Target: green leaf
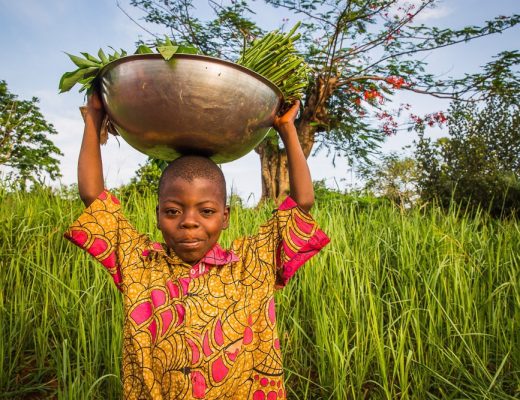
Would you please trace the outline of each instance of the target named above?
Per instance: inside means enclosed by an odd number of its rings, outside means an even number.
[[[59,84],[60,93],[66,92],[67,91],[71,89],[78,81],[83,75],[83,73],[81,69],[77,69],[79,70],[64,73],[61,78]]]
[[[114,52],[113,54],[109,55],[109,60],[112,61],[116,60],[120,58],[121,58],[121,56],[119,52],[114,49],[114,48],[110,46],[110,47]]]
[[[109,61],[108,57],[105,54],[101,48],[100,48],[98,52],[98,56],[103,64],[107,64]]]
[[[90,54],[85,52],[81,52],[81,53],[87,60],[97,64],[101,63],[99,62],[101,61],[95,58],[95,57]]]
[[[96,75],[92,75],[87,77],[84,76],[82,79],[78,80],[78,83],[83,85],[91,83],[95,78],[97,74]]]
[[[154,51],[147,46],[143,44],[140,44],[135,52],[135,54],[150,54]]]
[[[164,42],[166,46],[175,46],[175,44],[171,41],[169,37],[165,35],[165,42]]]
[[[92,61],[73,55],[68,53],[66,53],[74,64],[80,68],[95,67],[99,67],[99,63],[96,63]]]
[[[157,49],[166,61],[169,61],[177,51],[179,48],[179,46],[158,46]]]
[[[100,69],[99,67],[92,67],[88,68],[81,68],[74,71],[63,74],[60,80],[59,87],[61,93],[68,91],[77,83],[81,80],[91,75],[92,75]]]
[[[199,54],[201,53],[199,49],[194,46],[188,45],[179,45],[177,50],[176,53],[185,54]]]
[[[271,127],[268,131],[268,133],[266,135],[266,139],[277,139],[278,135],[278,133],[272,128]]]

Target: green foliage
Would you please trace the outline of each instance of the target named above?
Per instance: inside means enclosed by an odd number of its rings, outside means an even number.
[[[338,204],[350,204],[354,205],[360,209],[365,209],[375,207],[379,205],[387,205],[388,203],[385,199],[379,198],[367,193],[348,193],[327,187],[324,180],[313,181],[313,184],[316,204],[325,204],[329,205]]]
[[[57,133],[53,126],[45,120],[38,107],[38,100],[35,96],[30,100],[18,100],[18,96],[9,92],[6,81],[0,81],[0,166],[7,167],[4,178],[11,182],[16,186],[25,190],[29,183],[43,183],[46,177],[54,180],[61,177],[57,156],[62,156],[61,152],[48,137]]]
[[[107,56],[102,49],[99,49],[98,54],[99,59],[89,53],[81,52],[84,58],[66,53],[74,64],[78,67],[76,70],[64,73],[60,79],[59,85],[60,93],[66,92],[68,91],[77,84],[81,84],[80,92],[87,90],[89,91],[102,68],[109,63],[127,55],[126,51],[121,49],[120,53],[113,49],[113,53]],[[142,48],[138,48],[137,52],[144,50]]]
[[[361,167],[358,172],[365,182],[365,189],[377,196],[386,198],[400,206],[408,208],[415,204],[419,196],[417,184],[418,180],[419,172],[416,160],[411,157],[401,157],[394,153],[382,156],[379,162],[367,164]]]
[[[448,97],[458,94],[473,95],[474,91],[493,85],[493,74],[488,71],[458,79],[439,80],[429,72],[423,55],[427,52],[501,32],[516,26],[520,21],[520,15],[498,16],[477,26],[470,26],[457,29],[433,27],[415,23],[414,19],[437,4],[438,0],[424,0],[399,4],[394,0],[319,1],[263,0],[265,4],[279,9],[283,13],[303,20],[299,50],[313,71],[297,127],[305,143],[312,143],[315,151],[324,150],[333,155],[343,155],[349,160],[369,160],[389,133],[377,116],[399,89]],[[169,29],[175,40],[194,43],[206,54],[234,60],[245,42],[251,42],[265,32],[255,21],[254,2],[243,0],[228,2],[209,2],[213,13],[203,17],[192,0],[131,0],[131,4],[145,13],[144,21]],[[514,51],[501,58],[506,63],[516,63]],[[282,152],[281,146],[266,146],[265,152]],[[312,149],[305,148],[305,153],[310,154]]]
[[[149,194],[157,195],[159,182],[162,172],[166,167],[168,163],[165,161],[152,158],[149,157],[145,164],[139,166],[138,170],[136,172],[136,176],[131,179],[130,183],[124,186],[120,189],[122,196],[126,198],[128,195],[132,194],[151,195]]]
[[[470,98],[484,99],[491,96],[512,97],[518,96],[520,89],[520,78],[518,73],[520,64],[520,53],[517,49],[513,51],[504,51],[495,56],[493,61],[490,62],[482,67],[482,72],[470,75],[466,74],[464,78],[449,82],[458,90],[457,95],[470,94]]]
[[[243,48],[244,36],[257,36],[263,32],[247,16],[251,11],[247,1],[241,0],[233,1],[230,5],[211,3],[215,16],[214,20],[202,21],[193,14],[198,10],[192,0],[182,1],[167,1],[131,0],[130,4],[141,9],[146,13],[145,20],[150,23],[158,24],[167,26],[174,41],[180,43],[190,43],[197,47],[204,54],[229,60],[237,59],[239,51]]]
[[[436,199],[446,207],[453,199],[465,206],[474,209],[481,206],[495,216],[518,214],[520,210],[520,104],[517,94],[510,95],[501,91],[497,94],[490,94],[482,108],[473,103],[455,101],[451,106],[449,122],[449,137],[441,139],[435,143],[421,135],[417,146],[416,155],[420,165],[421,173],[419,181],[422,198],[427,201]],[[502,81],[501,85],[507,86],[506,81]]]
[[[113,53],[106,55],[102,49],[98,49],[98,58],[88,53],[82,52],[84,58],[66,53],[74,64],[78,67],[76,70],[64,73],[61,78],[59,84],[60,93],[67,92],[77,84],[81,85],[79,91],[90,91],[93,86],[102,69],[111,62],[127,56],[127,52],[123,49],[119,52],[112,48]],[[159,54],[167,61],[171,59],[175,54],[198,54],[201,52],[194,46],[173,43],[167,36],[164,40],[156,40],[154,47]],[[134,54],[150,54],[154,53],[152,49],[144,44],[139,44]]]
[[[407,399],[518,399],[520,376],[520,226],[516,219],[496,221],[481,213],[472,216],[458,212],[457,205],[444,212],[434,208],[423,210],[414,209],[405,214],[389,204],[360,208],[355,202],[319,201],[312,213],[332,240],[325,250],[309,261],[276,297],[278,329],[283,354],[288,395],[292,399]],[[121,398],[120,373],[123,319],[121,297],[105,268],[63,238],[62,233],[83,209],[81,201],[67,199],[70,194],[36,189],[30,194],[0,189],[0,294],[0,399],[50,398],[95,400]],[[135,194],[122,204],[126,215],[138,230],[160,240],[155,224],[156,194]],[[271,208],[245,209],[232,206],[230,228],[223,232],[222,243],[226,247],[233,238],[253,233],[270,214]]]
[[[246,46],[241,53],[237,63],[252,70],[266,78],[279,88],[283,95],[285,103],[289,105],[293,103],[297,100],[301,100],[307,88],[311,71],[303,58],[296,52],[295,45],[301,34],[294,34],[300,25],[298,22],[287,34],[281,33],[277,30],[269,33],[263,37],[255,40],[248,46]]]

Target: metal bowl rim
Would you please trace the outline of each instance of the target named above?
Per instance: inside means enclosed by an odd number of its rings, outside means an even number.
[[[174,59],[188,59],[203,60],[215,63],[223,64],[232,68],[237,69],[248,74],[261,81],[273,89],[283,103],[284,97],[280,89],[272,82],[263,76],[248,68],[233,62],[214,57],[203,55],[178,53],[180,54],[174,54],[171,60],[165,60],[161,54],[150,53],[148,54],[136,54],[124,56],[105,65],[101,70],[99,74],[100,79],[110,70],[114,68],[118,65],[127,61],[139,60],[140,59],[159,59],[168,62],[172,61]]]

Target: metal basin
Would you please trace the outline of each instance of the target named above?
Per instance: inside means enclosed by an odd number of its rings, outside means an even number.
[[[124,57],[109,64],[101,72],[101,96],[108,114],[115,128],[125,141],[138,150],[152,157],[169,161],[183,154],[200,154],[210,157],[217,163],[229,162],[243,156],[255,147],[266,135],[282,102],[282,94],[274,84],[248,69],[227,61],[205,56],[182,54],[175,55],[170,61],[165,61],[159,53]]]

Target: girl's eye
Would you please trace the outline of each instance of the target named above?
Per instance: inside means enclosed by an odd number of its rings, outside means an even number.
[[[165,214],[168,215],[178,215],[180,213],[179,210],[175,209],[167,209],[166,211],[165,209]]]
[[[203,209],[202,212],[202,214],[207,215],[211,215],[215,213],[215,211],[211,209]]]

